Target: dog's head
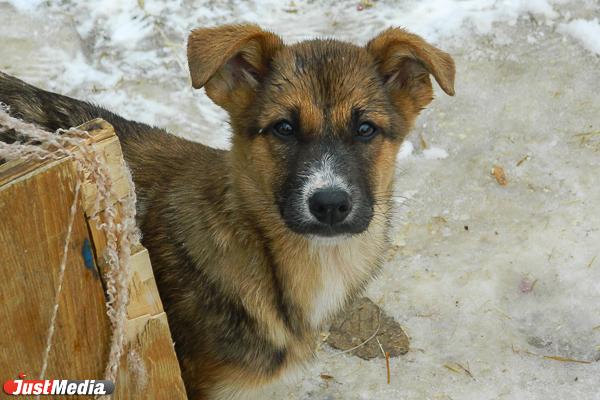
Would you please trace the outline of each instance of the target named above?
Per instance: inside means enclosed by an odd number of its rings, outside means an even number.
[[[363,47],[334,40],[312,40],[286,46],[278,36],[253,25],[230,25],[192,31],[188,44],[188,56],[193,88],[204,87],[208,96],[229,113],[233,130],[232,166],[237,182],[243,191],[245,207],[259,216],[274,215],[288,228],[296,233],[323,236],[349,235],[366,231],[377,212],[378,205],[386,205],[391,197],[394,163],[400,144],[411,128],[417,115],[433,98],[430,74],[447,94],[454,95],[454,62],[450,56],[416,36],[398,28],[385,30]]]

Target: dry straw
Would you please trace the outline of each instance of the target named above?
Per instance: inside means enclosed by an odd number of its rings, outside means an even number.
[[[74,190],[74,202],[71,206],[69,222],[59,270],[59,278],[46,339],[46,347],[42,356],[40,374],[40,379],[44,379],[49,355],[52,348],[56,318],[66,263],[71,231],[78,200],[80,186],[85,182],[92,182],[97,186],[97,194],[91,218],[106,236],[107,244],[104,256],[107,266],[104,277],[108,299],[106,305],[109,318],[112,325],[112,335],[109,356],[105,371],[105,379],[115,382],[125,340],[125,327],[129,297],[128,286],[130,272],[129,263],[132,246],[139,242],[139,232],[135,223],[135,194],[131,177],[127,169],[126,178],[129,182],[130,191],[127,197],[115,204],[110,200],[116,198],[104,155],[97,150],[88,132],[75,129],[48,132],[33,124],[26,123],[9,115],[7,107],[0,104],[0,133],[4,130],[15,130],[21,140],[10,144],[0,141],[0,159],[11,160],[56,160],[68,157],[75,161],[78,174],[78,181]],[[117,221],[117,214],[119,207],[121,219]]]

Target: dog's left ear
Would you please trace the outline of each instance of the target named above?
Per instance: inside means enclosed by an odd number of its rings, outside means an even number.
[[[267,74],[270,61],[275,53],[283,47],[283,41],[277,35],[263,30],[258,26],[250,24],[241,25],[226,25],[214,28],[202,28],[194,30],[189,36],[187,49],[188,61],[193,87],[197,89],[205,87],[207,95],[216,103],[231,113],[239,112],[252,100],[256,87],[263,77]]]
[[[431,45],[420,37],[399,28],[391,28],[384,31],[370,41],[366,47],[375,59],[386,86],[399,107],[405,107],[407,98],[412,104],[415,115],[433,100],[433,92],[429,75],[432,75],[447,95],[454,95],[455,64],[450,55]]]

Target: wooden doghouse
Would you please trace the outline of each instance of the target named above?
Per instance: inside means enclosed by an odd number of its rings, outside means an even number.
[[[19,373],[26,373],[29,379],[38,379],[56,291],[59,271],[77,176],[75,163],[69,156],[58,160],[34,161],[13,161],[0,165],[0,276],[3,284],[0,290],[0,380],[15,379]],[[106,311],[102,255],[107,239],[90,218],[96,194],[95,186],[90,182],[83,183],[73,226],[52,347],[48,358],[47,379],[102,379],[108,358],[111,330]],[[186,399],[185,392],[167,321],[157,289],[147,250],[137,245],[131,256],[130,300],[127,310],[126,343],[115,384],[114,399]],[[129,187],[120,145],[112,127],[101,119],[81,128],[89,131],[98,149],[105,154],[117,199],[127,195]]]

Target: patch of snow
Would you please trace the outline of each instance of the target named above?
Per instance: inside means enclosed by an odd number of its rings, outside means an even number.
[[[9,0],[9,3],[13,5],[17,10],[29,12],[33,11],[40,6],[43,2],[43,0]]]
[[[600,56],[600,22],[597,17],[591,20],[579,19],[573,20],[567,23],[562,23],[558,25],[558,30],[559,32],[568,34],[578,41],[588,50]]]
[[[406,139],[402,144],[398,153],[397,157],[400,161],[400,159],[404,159],[410,157],[412,154],[414,149],[414,145],[413,144],[410,140]]]
[[[448,155],[447,151],[441,148],[435,147],[431,147],[423,150],[423,155],[425,159],[434,160],[439,160],[444,159],[448,157]]]

